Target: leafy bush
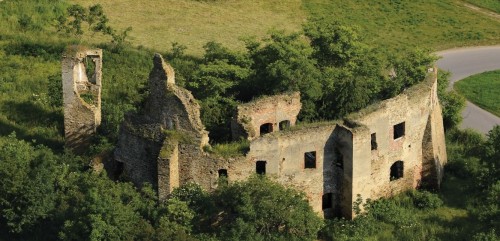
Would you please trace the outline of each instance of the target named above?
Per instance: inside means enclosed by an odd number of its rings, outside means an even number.
[[[422,209],[435,209],[440,207],[443,205],[443,201],[440,199],[438,195],[424,190],[420,191],[414,191],[410,193],[411,198],[412,196],[414,206],[417,208]]]

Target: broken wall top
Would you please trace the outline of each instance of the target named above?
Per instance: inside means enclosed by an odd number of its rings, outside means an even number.
[[[203,146],[208,143],[208,135],[200,118],[200,107],[197,101],[189,91],[179,86],[175,85],[175,73],[172,67],[164,61],[160,54],[155,54],[153,61],[153,68],[150,73],[149,78],[149,87],[150,93],[147,100],[146,105],[139,116],[129,117],[128,124],[146,126],[157,126],[154,128],[158,129],[182,131],[200,140]],[[150,130],[156,132],[158,131]]]
[[[292,92],[271,96],[263,97],[247,103],[242,104],[237,107],[237,112],[234,120],[245,133],[249,140],[253,139],[261,135],[260,130],[261,125],[266,124],[270,124],[275,131],[279,129],[279,123],[283,121],[288,121],[290,126],[294,126],[301,108],[300,96],[300,92]]]
[[[428,99],[429,103],[429,109],[432,110],[437,105],[439,105],[437,94],[437,68],[429,69],[429,73],[423,81],[407,89],[400,94],[392,98],[381,101],[362,109],[357,112],[349,114],[344,120],[347,123],[351,125],[354,129],[359,128],[366,128],[366,126],[362,123],[371,116],[375,115],[379,115],[384,111],[385,111],[391,106],[396,106],[400,105],[400,109],[408,106],[403,103],[414,103],[421,99]]]

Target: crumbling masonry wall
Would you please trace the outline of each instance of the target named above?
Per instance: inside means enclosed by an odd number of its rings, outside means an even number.
[[[190,92],[175,85],[175,74],[172,68],[163,59],[160,55],[156,54],[153,60],[154,65],[149,77],[149,85],[150,95],[143,110],[137,115],[126,115],[121,128],[118,144],[115,153],[115,160],[124,163],[124,170],[127,175],[137,186],[141,186],[144,182],[148,182],[158,189],[162,199],[174,188],[187,181],[182,181],[190,175],[180,175],[180,173],[190,173],[192,161],[201,158],[202,148],[208,144],[208,135],[200,119],[199,105]],[[191,153],[192,157],[185,156]]]
[[[67,49],[63,56],[62,64],[63,97],[64,115],[65,145],[77,153],[83,152],[88,146],[91,138],[94,134],[101,121],[101,96],[102,66],[102,50],[98,49],[92,50],[88,50],[81,47],[74,46]]]
[[[442,177],[442,168],[447,159],[441,110],[437,95],[437,73],[434,69],[429,75],[426,80],[395,97],[381,102],[349,117],[349,122],[360,124],[352,129],[354,134],[353,147],[354,151],[352,185],[352,198],[359,194],[365,199],[369,198],[376,199],[383,197],[390,197],[403,191],[421,186],[428,186],[438,188]],[[391,176],[391,170],[399,160],[402,164],[401,176]],[[404,126],[404,133],[399,137],[398,132],[398,126]],[[372,135],[376,135],[375,147],[372,143]]]
[[[238,106],[236,115],[232,121],[231,126],[233,139],[237,141],[241,137],[252,140],[266,133],[261,133],[261,126],[268,124],[268,132],[273,132],[288,128],[295,125],[299,113],[301,108],[300,95],[299,91],[272,96],[267,96]]]
[[[189,91],[175,85],[173,70],[163,60],[160,55],[155,55],[153,69],[150,75],[150,94],[146,106],[139,114],[127,115],[122,126],[118,145],[115,154],[116,159],[123,163],[127,175],[137,186],[149,181],[157,190],[162,200],[176,187],[194,181],[209,191],[217,187],[220,173],[224,174],[229,182],[243,180],[256,173],[267,175],[282,184],[304,192],[314,210],[321,216],[327,217],[342,216],[350,218],[354,217],[353,204],[359,194],[365,200],[391,196],[411,188],[424,185],[438,187],[442,176],[442,166],[447,161],[441,110],[437,97],[437,72],[431,72],[427,79],[406,91],[402,94],[369,107],[356,114],[348,116],[345,121],[306,124],[289,128],[275,129],[264,135],[257,134],[262,124],[270,123],[274,126],[287,119],[292,127],[295,123],[300,107],[300,95],[296,93],[267,97],[240,106],[235,117],[233,129],[238,136],[244,136],[251,140],[249,152],[236,157],[224,158],[205,152],[204,147],[208,145],[208,136],[200,119],[199,106]]]

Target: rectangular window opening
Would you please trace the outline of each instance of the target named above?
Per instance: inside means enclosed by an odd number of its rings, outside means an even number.
[[[376,133],[372,133],[371,136],[371,150],[377,150],[378,147],[376,137]]]
[[[310,152],[306,152],[304,155],[304,168],[309,169],[309,168],[313,169],[316,168],[316,151],[312,151]]]
[[[335,154],[336,158],[334,159],[335,163],[334,164],[338,167],[342,169],[343,169],[344,163],[343,155],[338,148],[335,148]]]
[[[404,136],[405,134],[405,122],[402,122],[396,125],[394,125],[394,139],[397,139]]]
[[[328,209],[333,207],[333,194],[331,193],[325,193],[327,194],[323,194],[322,199],[322,209]]]
[[[219,178],[223,177],[226,178],[228,177],[228,174],[227,169],[219,169],[218,172]]]
[[[265,161],[257,161],[256,164],[256,173],[260,175],[265,175],[266,173],[266,166],[267,162]]]

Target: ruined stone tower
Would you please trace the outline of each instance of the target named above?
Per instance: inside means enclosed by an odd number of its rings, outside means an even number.
[[[101,88],[102,74],[101,70],[102,66],[102,50],[98,49],[90,50],[77,46],[72,46],[67,49],[63,56],[62,64],[63,97],[64,115],[65,145],[77,153],[81,153],[88,147],[91,138],[100,124],[101,120]]]

